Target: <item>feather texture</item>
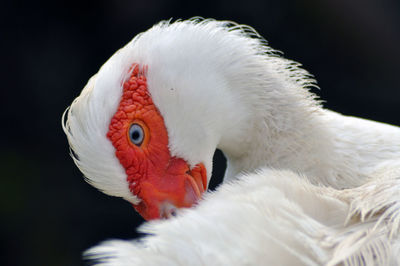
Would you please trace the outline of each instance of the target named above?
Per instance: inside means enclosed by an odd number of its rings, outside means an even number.
[[[369,186],[376,186],[379,190],[391,185],[394,191],[400,189],[400,179],[383,180],[377,183],[371,183],[357,189],[340,190],[312,185],[306,178],[288,171],[265,169],[256,173],[243,176],[236,181],[226,183],[214,193],[208,193],[203,201],[195,208],[181,211],[178,217],[170,220],[150,222],[141,227],[139,231],[149,234],[139,241],[126,241],[114,240],[105,242],[85,252],[86,258],[95,260],[100,265],[188,265],[338,265],[398,265],[400,262],[397,251],[391,247],[398,244],[398,227],[394,233],[388,223],[398,223],[398,218],[381,220],[383,216],[378,213],[373,214],[362,222],[357,214],[345,225],[346,216],[351,213],[352,207],[347,198],[349,194],[360,200],[371,195],[357,193]],[[398,200],[399,195],[393,195],[388,206],[382,206],[381,211],[391,211],[391,200]]]
[[[400,129],[390,125],[342,115],[322,108],[315,95],[307,89],[316,83],[307,71],[300,68],[300,64],[280,57],[252,28],[229,22],[195,19],[187,21],[162,22],[136,37],[107,61],[70,107],[64,127],[74,154],[74,160],[91,184],[111,195],[122,197],[134,203],[140,200],[128,191],[125,173],[116,159],[111,145],[105,136],[110,117],[115,111],[122,89],[121,85],[129,74],[129,67],[133,62],[149,69],[146,73],[149,92],[164,120],[168,132],[170,155],[185,159],[192,166],[203,162],[210,179],[212,167],[212,156],[216,148],[220,148],[227,157],[228,164],[224,183],[216,193],[208,193],[196,208],[182,211],[178,218],[145,224],[140,230],[150,235],[138,241],[109,241],[89,250],[86,256],[102,265],[227,265],[251,265],[255,264],[290,265],[298,264],[309,265],[399,265],[400,192]]]

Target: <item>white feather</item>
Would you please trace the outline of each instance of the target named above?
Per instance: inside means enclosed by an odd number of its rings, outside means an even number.
[[[197,19],[172,23],[163,22],[136,37],[108,60],[71,106],[64,129],[75,154],[75,162],[92,184],[107,193],[136,202],[141,200],[129,193],[125,173],[115,157],[112,145],[105,137],[108,124],[117,107],[122,90],[121,85],[128,75],[129,67],[134,63],[147,68],[148,89],[164,120],[168,133],[171,155],[183,158],[193,166],[201,162],[206,166],[209,179],[211,175],[213,152],[220,147],[229,161],[225,179],[232,182],[243,172],[252,172],[262,167],[277,169],[249,175],[235,183],[223,185],[217,193],[210,195],[194,210],[186,210],[176,219],[148,224],[143,230],[153,233],[141,242],[109,242],[90,251],[92,258],[101,258],[110,265],[147,264],[179,264],[204,265],[209,263],[247,265],[259,262],[284,265],[295,263],[313,265],[341,263],[351,265],[398,264],[400,211],[399,186],[400,128],[339,114],[322,108],[308,88],[315,85],[314,80],[299,64],[281,57],[251,28],[228,22]],[[245,242],[240,240],[249,236]]]
[[[181,211],[178,217],[165,221],[150,222],[141,227],[139,231],[150,234],[139,241],[124,241],[114,240],[105,242],[87,251],[84,255],[104,266],[145,265],[324,265],[336,265],[342,263],[346,265],[398,265],[400,261],[398,254],[391,246],[398,243],[398,228],[393,232],[389,232],[390,223],[389,219],[384,224],[379,221],[379,215],[373,215],[366,222],[353,217],[351,222],[344,226],[345,219],[352,207],[345,199],[353,190],[337,190],[313,185],[303,177],[288,171],[265,169],[257,173],[246,175],[233,182],[227,183],[220,187],[217,192],[206,195],[204,200],[195,208]],[[400,179],[390,179],[367,185],[379,188],[389,185],[399,190],[400,186]],[[382,212],[390,205],[382,206]],[[398,193],[393,199],[400,200]],[[353,195],[359,196],[356,191]]]

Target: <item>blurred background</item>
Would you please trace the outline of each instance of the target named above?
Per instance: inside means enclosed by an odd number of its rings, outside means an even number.
[[[6,1],[0,4],[1,89],[0,188],[0,260],[2,265],[83,265],[81,258],[82,251],[103,240],[113,238],[131,239],[137,236],[136,227],[143,222],[128,202],[104,195],[84,182],[82,176],[69,157],[68,145],[61,127],[61,116],[64,110],[80,92],[88,80],[111,55],[135,36],[163,19],[185,19],[195,16],[231,20],[252,26],[267,39],[272,47],[284,52],[284,56],[299,62],[315,76],[321,89],[315,91],[325,102],[325,106],[341,113],[358,116],[393,124],[400,125],[400,88],[399,84],[400,40],[400,0],[305,0],[187,1],[170,0],[166,1],[101,0],[81,1]],[[226,166],[222,156],[219,152],[215,158],[215,176],[220,179]],[[213,181],[213,188],[219,182]]]

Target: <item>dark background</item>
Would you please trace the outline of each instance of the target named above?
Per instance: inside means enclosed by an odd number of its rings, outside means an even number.
[[[82,1],[64,1],[8,1],[0,3],[1,91],[1,118],[0,159],[1,167],[0,200],[0,255],[1,265],[81,265],[81,252],[102,240],[113,238],[129,239],[136,236],[135,229],[143,221],[126,201],[104,195],[85,183],[80,173],[68,155],[68,145],[61,128],[61,116],[63,111],[79,93],[87,81],[110,56],[138,33],[144,31],[160,20],[172,18],[187,18],[199,16],[231,20],[252,26],[269,41],[271,46],[284,52],[285,57],[301,62],[317,79],[322,90],[315,90],[325,102],[327,107],[343,113],[400,125],[399,105],[400,101],[399,74],[400,50],[400,0],[339,0],[257,1],[253,0],[233,1],[156,1],[152,0]],[[217,176],[222,176],[224,163],[220,155],[217,159]]]

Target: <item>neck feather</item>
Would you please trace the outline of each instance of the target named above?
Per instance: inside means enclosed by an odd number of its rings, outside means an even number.
[[[344,144],[337,138],[333,118],[341,115],[323,109],[313,95],[306,87],[310,80],[303,76],[303,83],[285,76],[279,68],[270,68],[265,71],[265,83],[259,83],[259,87],[252,84],[253,88],[249,94],[249,86],[232,88],[231,92],[241,99],[243,105],[241,109],[230,108],[239,112],[232,115],[243,119],[231,120],[225,120],[218,148],[222,150],[227,158],[228,166],[225,176],[225,180],[233,178],[241,172],[250,172],[262,167],[269,167],[279,169],[286,169],[305,174],[312,183],[327,185],[338,188],[354,187],[365,181],[366,175],[358,172],[354,164],[359,163],[345,160],[337,147]],[[300,70],[296,68],[298,75],[305,75]],[[245,117],[243,113],[250,114]]]

